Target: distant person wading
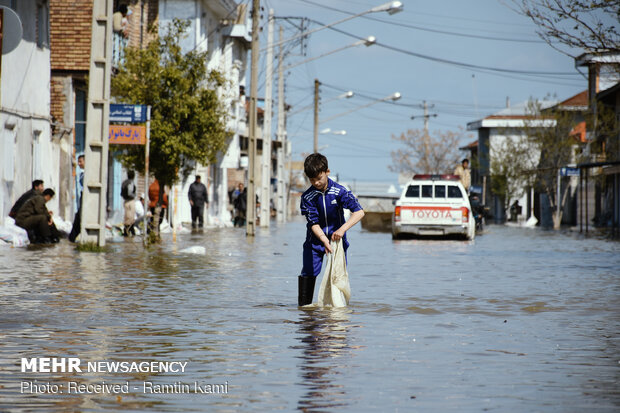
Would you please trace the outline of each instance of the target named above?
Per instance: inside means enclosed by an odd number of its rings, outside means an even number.
[[[188,193],[189,201],[191,206],[192,228],[203,228],[204,222],[204,212],[205,204],[208,208],[208,194],[206,186],[201,181],[201,176],[196,174],[195,181],[190,185]]]

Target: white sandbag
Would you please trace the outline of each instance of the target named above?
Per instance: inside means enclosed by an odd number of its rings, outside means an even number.
[[[160,233],[172,233],[172,229],[167,219],[165,217],[164,219],[160,225],[160,230],[159,228]]]
[[[533,214],[525,223],[525,226],[530,228],[534,228],[536,225],[538,221]]]
[[[325,266],[325,271],[320,286],[318,298],[318,306],[344,307],[348,305],[351,293],[347,269],[346,268],[346,261],[343,242],[340,240],[335,242],[331,242],[332,253],[327,255]]]
[[[59,231],[68,234],[71,232],[72,228],[72,222],[66,221],[61,218],[58,216],[53,216],[53,220],[56,227]]]
[[[0,244],[9,245],[9,244],[15,247],[21,247],[25,246],[29,244],[29,240],[27,232],[23,228],[19,227],[15,224],[13,219],[9,217],[5,217],[5,225],[0,227],[0,239],[8,244],[0,243]]]

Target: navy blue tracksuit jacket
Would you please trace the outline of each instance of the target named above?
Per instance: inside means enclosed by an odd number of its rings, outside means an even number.
[[[300,205],[301,213],[307,220],[307,233],[303,248],[303,261],[302,276],[318,276],[320,272],[323,258],[325,252],[323,244],[312,232],[311,227],[316,224],[320,225],[324,233],[331,239],[331,234],[345,223],[344,212],[345,208],[353,212],[363,209],[355,196],[343,186],[328,178],[328,184],[325,192],[321,192],[312,186],[302,194]],[[345,252],[349,245],[345,235],[343,240]]]

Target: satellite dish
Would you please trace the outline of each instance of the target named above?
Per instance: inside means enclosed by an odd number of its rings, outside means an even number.
[[[11,9],[4,6],[0,6],[3,15],[1,27],[2,33],[2,44],[1,42],[2,55],[7,54],[14,50],[19,44],[22,38],[23,30],[21,21],[18,15]]]

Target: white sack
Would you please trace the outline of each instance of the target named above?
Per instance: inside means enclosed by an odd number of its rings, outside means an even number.
[[[29,240],[28,236],[27,231],[22,228],[15,225],[14,220],[7,216],[5,219],[5,226],[0,226],[0,240],[1,240],[15,247],[21,247],[25,246],[29,244]]]
[[[318,301],[318,306],[322,306],[343,307],[347,306],[350,299],[350,287],[348,275],[346,267],[346,261],[343,242],[340,240],[335,242],[331,242],[332,253],[327,255],[325,270],[319,290]]]

